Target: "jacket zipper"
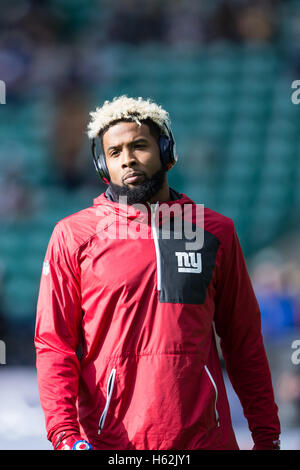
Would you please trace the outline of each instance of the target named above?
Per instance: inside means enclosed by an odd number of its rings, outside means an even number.
[[[157,228],[155,222],[155,217],[157,208],[159,203],[157,201],[156,203],[153,209],[152,210],[152,205],[148,202],[151,212],[151,228],[153,236],[156,254],[157,268],[157,290],[160,291],[161,289],[161,259],[158,240],[158,235]]]
[[[204,366],[205,370],[214,388],[215,392],[215,403],[214,403],[216,422],[217,420],[217,424],[218,428],[220,426],[219,419],[219,415],[217,409],[217,407],[218,391],[216,384],[207,366],[205,364]]]
[[[110,374],[107,385],[107,394],[106,403],[103,411],[100,418],[98,426],[98,434],[99,436],[104,426],[112,395],[114,386],[116,372],[116,368],[113,368]]]

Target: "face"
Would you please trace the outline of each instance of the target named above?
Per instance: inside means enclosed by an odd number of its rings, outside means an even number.
[[[138,125],[136,122],[119,122],[109,128],[104,134],[102,139],[103,149],[105,154],[107,167],[110,175],[110,186],[116,197],[122,196],[126,196],[128,204],[150,202],[154,202],[156,197],[166,197],[167,187],[166,172],[162,167],[158,142],[158,137],[152,134],[149,127],[145,124]]]
[[[155,138],[150,132],[149,127],[145,124],[139,125],[134,122],[119,122],[108,129],[103,136],[103,147],[106,158],[106,162],[110,177],[111,182],[118,185],[127,185],[129,188],[134,187],[142,183],[145,177],[150,178],[161,168],[160,154],[158,144]]]

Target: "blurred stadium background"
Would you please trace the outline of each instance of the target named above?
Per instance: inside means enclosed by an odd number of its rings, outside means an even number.
[[[300,78],[300,1],[278,1],[208,0],[199,2],[187,0],[89,0],[2,0],[0,20],[0,79],[6,83],[6,104],[0,105],[0,338],[6,344],[6,364],[0,365],[0,449],[48,449],[36,385],[33,339],[36,306],[42,262],[49,238],[56,222],[63,217],[89,206],[105,188],[95,173],[86,132],[88,113],[105,100],[121,94],[151,97],[170,112],[180,160],[169,176],[170,185],[199,202],[234,219],[262,312],[262,325],[282,427],[282,448],[300,450],[300,366],[292,362],[292,342],[300,338],[300,106],[292,102],[292,82]],[[233,419],[241,449],[251,448],[250,434],[236,397],[227,381]]]

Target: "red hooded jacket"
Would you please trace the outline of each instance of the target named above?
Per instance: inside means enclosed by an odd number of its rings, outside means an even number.
[[[39,393],[46,420],[47,438],[53,442],[60,431],[79,433],[97,449],[164,449],[239,449],[232,426],[215,333],[219,338],[227,372],[241,403],[257,448],[272,448],[273,442],[279,438],[280,429],[269,367],[262,339],[259,307],[247,271],[244,258],[232,220],[207,208],[201,220],[195,212],[196,204],[183,193],[176,200],[144,206],[144,210],[109,200],[104,193],[94,200],[94,205],[60,221],[55,226],[45,257],[38,301],[35,339]],[[190,222],[190,227],[203,229],[203,245],[195,249],[187,246],[186,232],[176,235],[181,226],[176,225],[176,217],[160,213],[163,203],[168,209],[190,207],[181,220]],[[169,239],[163,236],[167,218],[169,223]]]

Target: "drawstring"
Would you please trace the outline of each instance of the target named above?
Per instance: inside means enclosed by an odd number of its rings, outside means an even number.
[[[107,387],[107,397],[105,407],[100,418],[98,428],[98,435],[100,434],[103,428],[106,418],[107,413],[109,408],[111,398],[113,390],[116,372],[116,371],[115,367],[111,372],[108,380]]]

